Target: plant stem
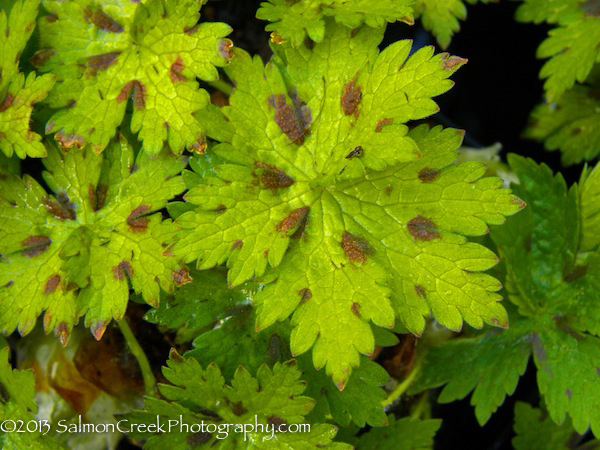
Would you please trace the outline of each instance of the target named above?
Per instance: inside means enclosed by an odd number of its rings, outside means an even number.
[[[232,92],[233,88],[234,87],[225,81],[221,80],[216,80],[214,81],[206,81],[207,84],[220,91],[227,96],[230,96]]]
[[[381,402],[384,408],[389,406],[404,394],[404,393],[409,387],[415,379],[419,372],[421,364],[418,360],[413,369],[407,377],[390,393],[386,399]]]
[[[144,382],[145,390],[146,395],[154,395],[156,392],[156,381],[146,355],[132,331],[126,318],[124,317],[118,321],[119,328],[125,339],[131,352],[137,360],[141,370]]]

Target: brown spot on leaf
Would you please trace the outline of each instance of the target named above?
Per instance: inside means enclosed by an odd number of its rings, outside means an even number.
[[[241,240],[236,240],[232,246],[232,250],[241,249],[243,246],[243,241]]]
[[[576,127],[571,130],[571,136],[574,136],[572,137],[579,135],[581,132],[582,131],[580,127]]]
[[[424,290],[423,286],[415,284],[414,288],[417,295],[418,296],[421,298],[425,299],[427,298],[427,294],[425,288]]]
[[[422,169],[421,170],[418,175],[419,180],[424,183],[430,183],[435,181],[438,179],[440,174],[440,170],[426,167]]]
[[[192,35],[196,33],[198,29],[199,25],[200,24],[196,24],[195,26],[189,27],[184,28],[184,33],[188,35]]]
[[[82,148],[85,144],[85,140],[82,136],[75,134],[66,134],[64,130],[62,130],[55,134],[55,139],[63,150],[67,151],[74,147],[78,148],[78,149]]]
[[[174,247],[174,244],[169,245],[163,244],[164,245],[162,246],[167,248],[163,251],[162,255],[166,257],[174,257],[175,255],[172,251]]]
[[[374,251],[365,239],[357,237],[346,231],[345,231],[342,238],[342,247],[348,260],[352,262],[365,263],[368,255],[372,254]]]
[[[282,418],[275,416],[270,416],[267,420],[268,425],[272,425],[278,430],[282,431],[286,430],[287,422]]]
[[[177,59],[171,66],[170,71],[170,75],[171,81],[175,84],[187,81],[187,79],[182,73],[185,68],[182,57],[178,55]]]
[[[103,208],[105,204],[107,196],[108,189],[108,185],[102,184],[98,184],[97,188],[96,189],[96,200],[95,207],[94,211],[97,211]]]
[[[27,257],[32,258],[38,256],[43,253],[47,251],[52,242],[51,239],[46,236],[41,236],[37,235],[27,237],[21,244],[22,247],[26,247],[23,251],[23,255]]]
[[[118,57],[120,53],[119,51],[115,51],[99,55],[91,56],[87,58],[87,69],[88,69],[86,73],[88,77],[93,77],[97,75],[99,70],[106,70],[113,65],[117,63]]]
[[[177,351],[174,347],[172,347],[169,352],[169,359],[173,360],[178,363],[183,363],[186,361],[185,360]]]
[[[122,88],[117,98],[117,103],[121,103],[127,100],[131,94],[134,84],[137,81],[130,81]]]
[[[47,281],[45,285],[44,292],[45,295],[50,295],[54,293],[59,286],[60,285],[61,277],[59,274],[53,274]]]
[[[565,392],[565,394],[570,402],[572,399],[572,390],[570,389],[566,389]]]
[[[58,193],[57,196],[57,202],[49,197],[44,198],[44,203],[48,211],[56,218],[60,220],[76,220],[75,206],[69,199],[65,193]]]
[[[212,438],[212,434],[208,432],[204,432],[200,431],[189,435],[186,440],[190,448],[194,448],[202,446],[210,442]]]
[[[131,231],[135,233],[141,233],[146,231],[149,223],[149,218],[142,216],[146,213],[151,210],[151,206],[142,204],[132,211],[128,217],[127,222],[129,226]]]
[[[134,272],[130,262],[128,261],[122,261],[116,266],[112,268],[114,278],[118,281],[124,281],[126,276],[132,280]]]
[[[596,17],[596,18],[600,17],[600,0],[587,0],[587,1],[582,4],[581,3],[581,8],[583,11],[585,16],[590,17]]]
[[[364,152],[362,146],[356,146],[346,157],[346,159],[351,159],[355,157],[357,157],[359,158],[363,156]]]
[[[444,53],[442,57],[443,61],[442,66],[445,70],[450,71],[455,69],[459,67],[468,62],[468,60],[460,57],[454,56],[449,56],[449,54],[448,53]]]
[[[102,30],[117,33],[121,33],[125,30],[121,25],[108,15],[101,10],[97,10],[93,12],[87,7],[84,12],[85,12],[87,19],[91,22],[98,28]]]
[[[242,401],[231,404],[232,413],[233,412],[237,417],[241,416],[247,412],[247,409],[243,406]]]
[[[207,144],[206,140],[205,140],[204,136],[200,135],[199,134],[198,138],[194,144],[192,144],[190,148],[194,153],[202,155],[206,154]]]
[[[0,113],[4,112],[10,108],[13,105],[14,101],[14,97],[11,93],[7,93],[4,99],[0,105]]]
[[[94,337],[97,341],[100,341],[106,330],[107,325],[102,321],[98,322],[98,323],[91,327],[91,331]]]
[[[276,226],[276,231],[281,231],[288,232],[294,230],[302,224],[302,222],[306,221],[310,208],[308,207],[303,207],[294,210]]]
[[[183,268],[178,271],[172,273],[172,278],[175,284],[179,287],[183,285],[187,284],[193,281],[188,269],[187,268]]]
[[[225,205],[221,204],[222,205],[217,206],[217,208],[213,210],[217,215],[220,215],[226,212],[227,209]]]
[[[393,119],[389,118],[387,118],[380,120],[377,124],[375,130],[375,132],[379,132],[378,133],[382,131],[384,127],[393,123]]]
[[[9,288],[13,286],[14,285],[14,281],[12,280],[8,282],[8,283],[1,287],[5,288]]]
[[[287,175],[285,172],[271,165],[262,163],[258,163],[254,166],[258,169],[261,169],[260,181],[263,187],[271,189],[284,188],[288,187],[294,184],[295,180]]]
[[[309,134],[309,128],[312,121],[312,117],[310,111],[306,105],[297,99],[292,98],[292,105],[288,105],[286,99],[286,95],[281,94],[277,95],[272,95],[269,99],[269,105],[275,109],[275,121],[283,133],[287,135],[292,142],[298,145],[303,145],[306,136]]]
[[[359,114],[358,107],[362,98],[362,91],[360,87],[356,85],[356,76],[355,79],[346,84],[344,87],[341,99],[341,104],[343,112],[346,116],[354,115],[357,119]]]
[[[361,318],[360,309],[360,304],[356,302],[354,302],[351,307],[353,314],[359,318]]]
[[[227,39],[222,39],[220,43],[219,44],[219,52],[221,56],[225,59],[230,60],[233,58],[233,43],[231,40]]]
[[[571,271],[567,273],[563,273],[563,281],[566,282],[572,282],[576,281],[586,275],[588,267],[589,266],[583,266],[579,265],[574,267]]]
[[[426,241],[430,241],[437,238],[441,237],[436,225],[432,220],[425,218],[421,216],[418,216],[408,222],[407,227],[409,232],[415,240]]]
[[[136,109],[140,111],[145,110],[147,93],[146,92],[146,88],[144,84],[136,80],[133,86],[133,102]]]
[[[298,291],[298,295],[301,297],[300,304],[303,304],[310,300],[312,297],[312,293],[310,289],[308,288],[304,288]]]
[[[69,341],[71,333],[66,323],[65,322],[61,322],[55,330],[55,335],[57,336],[63,347],[66,347]]]

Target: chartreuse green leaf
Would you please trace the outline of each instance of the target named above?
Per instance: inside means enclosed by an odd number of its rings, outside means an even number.
[[[598,90],[591,88],[577,85],[564,93],[556,103],[539,105],[533,110],[530,123],[525,133],[527,137],[544,142],[545,149],[552,150],[561,149],[563,164],[568,165],[595,159],[600,153],[600,102],[597,96]]]
[[[436,38],[441,48],[446,49],[450,43],[453,34],[460,30],[459,20],[465,20],[467,16],[467,8],[462,0],[416,0],[415,5],[415,18],[421,18],[424,27],[431,32]],[[495,0],[478,0],[482,3],[488,3]],[[473,4],[477,2],[477,0],[467,0],[468,3]]]
[[[475,338],[457,339],[430,350],[426,355],[421,379],[414,384],[413,392],[447,383],[440,397],[441,402],[464,397],[475,387],[472,402],[480,423],[484,423],[503,400],[505,395],[513,392],[531,354],[537,367],[537,381],[551,417],[559,425],[568,414],[577,433],[584,433],[590,426],[595,435],[600,435],[600,337],[600,265],[597,251],[581,252],[580,241],[581,214],[579,194],[577,184],[568,190],[562,176],[554,176],[548,167],[511,154],[508,161],[520,181],[513,190],[530,205],[523,213],[512,219],[505,226],[492,229],[492,237],[506,263],[507,273],[506,285],[510,300],[519,308],[511,316],[510,329],[499,333],[490,332]]]
[[[296,356],[312,348],[315,368],[323,368],[342,389],[362,354],[372,354],[375,344],[369,321],[378,326],[392,328],[396,319],[412,333],[421,333],[430,312],[445,326],[457,330],[466,322],[478,328],[485,323],[506,327],[506,312],[499,303],[499,281],[480,272],[497,264],[497,257],[483,246],[468,242],[465,236],[486,234],[489,224],[500,224],[524,205],[494,178],[480,179],[486,169],[481,163],[454,164],[463,135],[462,131],[421,126],[409,132],[405,122],[435,113],[439,108],[430,98],[448,90],[453,84],[447,79],[465,60],[445,54],[434,55],[431,46],[420,50],[409,59],[410,41],[400,41],[380,52],[376,49],[384,31],[362,28],[356,31],[332,23],[322,44],[294,49],[289,43],[277,48],[277,59],[264,67],[261,61],[238,50],[226,73],[237,83],[228,106],[223,108],[227,121],[214,115],[209,132],[230,137],[214,151],[228,162],[213,167],[217,175],[206,177],[186,194],[185,199],[198,207],[176,218],[181,229],[174,252],[187,262],[196,260],[199,270],[227,262],[229,284],[234,287],[254,277],[271,282],[254,297],[259,331],[292,315],[291,351]]]
[[[165,207],[168,200],[183,191],[184,183],[178,174],[186,164],[185,159],[176,157],[166,149],[152,158],[142,151],[135,160],[131,146],[121,137],[110,144],[104,157],[98,157],[90,151],[64,152],[49,145],[44,178],[54,195],[48,193],[31,177],[8,176],[0,180],[0,264],[0,328],[6,335],[17,329],[23,335],[31,331],[39,315],[45,310],[44,325],[47,332],[54,330],[66,345],[72,326],[81,315],[86,315],[85,322],[100,339],[108,322],[123,317],[129,296],[129,284],[151,305],[158,305],[160,288],[168,291],[189,280],[189,273],[175,258],[168,247],[174,236],[175,228],[171,221],[162,221],[161,214],[150,214]]]
[[[221,23],[198,23],[200,17],[199,8],[207,0],[151,0],[142,3],[122,0],[97,2],[89,0],[74,2],[47,0],[42,3],[51,14],[40,21],[41,49],[34,57],[34,64],[43,71],[49,71],[57,75],[59,81],[48,99],[50,106],[60,109],[51,118],[46,127],[46,133],[57,132],[55,138],[66,148],[90,143],[96,154],[104,150],[122,122],[129,97],[133,98],[132,132],[137,133],[147,153],[158,154],[166,141],[175,153],[180,154],[185,147],[203,152],[205,146],[203,126],[191,114],[209,105],[209,97],[206,91],[198,88],[196,77],[205,80],[218,80],[217,68],[229,62],[231,42],[224,38],[232,31],[228,25]]]
[[[582,438],[576,434],[569,419],[566,420],[560,425],[555,424],[545,411],[535,408],[524,402],[516,402],[515,407],[515,422],[514,429],[517,435],[512,440],[513,447],[517,450],[528,450],[532,449],[547,450],[560,450],[592,448],[600,444],[598,440],[587,441],[582,445],[577,445]]]
[[[279,43],[284,40],[288,40],[296,47],[303,43],[306,36],[315,42],[321,42],[326,34],[326,16],[332,16],[336,22],[354,29],[364,23],[371,27],[380,27],[387,22],[401,21],[413,25],[413,12],[412,7],[415,0],[356,0],[351,2],[344,0],[298,0],[291,2],[287,0],[269,0],[262,3],[256,14],[257,18],[267,21],[274,22],[266,26],[266,31],[273,31],[272,40]]]
[[[362,434],[355,444],[357,449],[374,450],[425,450],[433,448],[433,440],[434,436],[441,424],[441,420],[436,419],[422,420],[413,420],[409,418],[403,418],[396,421],[391,414],[389,417],[389,426],[381,428],[374,428],[366,433]]]
[[[162,433],[149,429],[150,433],[134,432],[133,437],[148,439],[144,448],[151,449],[167,448],[182,449],[203,445],[213,448],[235,448],[246,447],[272,449],[310,449],[319,448],[350,449],[350,445],[332,442],[338,429],[329,424],[310,424],[304,419],[316,401],[304,395],[305,383],[299,380],[301,373],[297,368],[294,360],[275,364],[272,369],[265,365],[261,366],[254,377],[241,365],[228,385],[217,365],[213,363],[204,368],[193,358],[184,358],[172,351],[167,367],[163,368],[163,374],[170,385],[164,384],[158,385],[162,399],[147,397],[144,409],[124,416],[133,423],[156,424],[157,420],[164,427]],[[181,419],[189,425],[196,424],[190,428],[182,428],[178,425],[169,429],[169,421],[176,421]],[[281,426],[288,432],[272,432],[273,428]]]
[[[31,371],[19,370],[13,370],[9,362],[10,347],[0,348],[0,420],[3,424],[0,434],[0,447],[5,448],[13,448],[17,449],[30,448],[45,450],[64,448],[46,433],[50,432],[50,424],[44,421],[36,420],[35,415],[38,409],[35,399],[35,376]],[[15,432],[19,429],[26,432]]]
[[[594,64],[600,61],[600,9],[596,1],[590,0],[525,0],[517,12],[517,19],[523,21],[531,21],[538,23],[545,21],[559,26],[551,30],[548,37],[538,48],[537,57],[542,58],[550,58],[543,67],[540,73],[541,78],[547,78],[544,87],[546,91],[546,96],[549,101],[558,101],[566,90],[571,88],[576,81],[583,82],[588,76]]]
[[[34,104],[46,98],[55,81],[55,77],[51,75],[44,75],[38,78],[33,72],[26,76],[19,72],[19,58],[29,39],[34,29],[39,4],[39,0],[24,0],[15,2],[10,12],[0,9],[0,148],[5,155],[10,156],[14,153],[20,158],[31,157],[42,157],[46,155],[45,149],[41,142],[41,137],[30,130],[30,120]]]

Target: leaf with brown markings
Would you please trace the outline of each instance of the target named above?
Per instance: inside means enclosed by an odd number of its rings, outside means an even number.
[[[90,144],[96,153],[101,153],[115,134],[124,117],[128,101],[132,100],[133,113],[130,131],[137,133],[146,152],[158,154],[166,141],[175,153],[180,154],[185,148],[192,150],[204,140],[204,125],[192,114],[209,106],[209,94],[203,89],[199,89],[196,80],[214,81],[218,79],[217,67],[225,66],[231,58],[231,42],[225,37],[232,31],[227,24],[203,22],[197,26],[200,15],[198,2],[193,0],[154,0],[147,2],[118,1],[118,6],[103,2],[94,5],[48,0],[43,5],[52,15],[40,20],[41,49],[33,58],[40,71],[54,73],[60,81],[48,99],[49,104],[58,110],[49,120],[48,133],[63,133],[68,136],[76,136],[85,144]]]
[[[296,356],[313,348],[314,367],[323,368],[342,389],[363,355],[373,354],[375,345],[370,323],[391,329],[397,321],[414,333],[420,334],[430,313],[442,324],[457,331],[465,322],[480,328],[484,323],[504,327],[507,323],[506,312],[499,303],[500,282],[482,272],[497,264],[497,257],[483,246],[468,242],[466,236],[486,234],[489,224],[498,224],[525,206],[494,178],[481,178],[486,170],[481,163],[455,164],[463,132],[420,126],[409,132],[406,123],[436,113],[437,107],[431,98],[451,88],[450,75],[463,63],[425,47],[409,57],[411,43],[402,40],[379,52],[382,30],[358,29],[353,31],[331,23],[323,42],[310,47],[276,46],[276,57],[265,67],[261,60],[238,50],[226,71],[236,85],[228,104],[205,115],[213,122],[208,135],[222,142],[206,155],[207,160],[219,159],[209,174],[200,169],[185,199],[189,208],[175,219],[181,229],[173,252],[186,262],[195,262],[200,270],[225,263],[229,269],[228,280],[232,288],[255,277],[268,283],[255,299],[259,331],[292,315],[291,350]]]
[[[39,315],[44,313],[44,326],[47,332],[54,330],[65,346],[71,329],[81,316],[85,315],[85,322],[100,338],[110,320],[123,318],[131,287],[149,304],[157,305],[161,289],[169,291],[190,281],[189,274],[173,254],[165,250],[172,244],[175,228],[171,221],[163,221],[159,210],[165,207],[169,199],[183,191],[184,183],[178,175],[187,161],[165,150],[152,159],[142,151],[134,162],[133,149],[124,137],[112,142],[101,158],[89,150],[64,152],[49,144],[45,166],[44,179],[52,192],[47,192],[30,177],[5,176],[0,179],[0,270],[0,329],[6,335],[17,329],[23,336],[32,329]],[[130,173],[136,163],[139,169]]]
[[[20,0],[12,3],[12,8],[0,10],[0,150],[9,157],[14,154],[23,159],[27,157],[42,157],[46,155],[46,151],[41,142],[41,136],[31,131],[30,124],[34,105],[45,99],[55,82],[55,77],[51,75],[36,76],[32,71],[26,78],[23,73],[19,73],[20,54],[24,49],[30,36],[33,31],[38,10],[39,0]]]

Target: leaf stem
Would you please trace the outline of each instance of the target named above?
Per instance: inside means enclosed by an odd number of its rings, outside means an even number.
[[[124,316],[118,323],[120,330],[126,341],[131,352],[137,360],[141,370],[145,388],[145,393],[150,396],[156,394],[156,380],[153,373],[146,355],[132,331],[126,318]]]
[[[215,80],[213,81],[206,81],[207,84],[214,88],[218,90],[227,96],[230,96],[233,90],[233,86],[227,82],[222,80]]]
[[[390,393],[386,399],[381,402],[384,408],[388,407],[405,393],[405,392],[410,386],[420,371],[421,365],[419,359],[415,365],[413,369],[407,377]]]

